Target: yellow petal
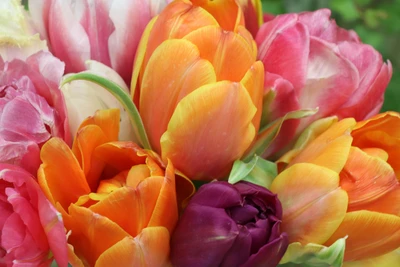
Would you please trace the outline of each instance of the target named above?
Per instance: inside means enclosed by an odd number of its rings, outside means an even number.
[[[322,244],[336,231],[345,216],[348,202],[347,193],[339,187],[339,177],[337,173],[329,169],[312,164],[306,163],[300,163],[292,166],[284,171],[276,177],[271,186],[271,191],[277,194],[282,204],[283,212],[282,227],[282,231],[288,233],[290,242],[299,242],[303,244],[311,243]]]
[[[161,138],[162,158],[171,160],[176,168],[192,179],[198,179],[211,180],[215,178],[221,178],[228,173],[234,161],[242,156],[254,138],[255,130],[251,122],[256,112],[254,105],[246,89],[241,84],[224,81],[203,86],[187,96],[179,103],[168,125],[168,129]]]
[[[169,253],[170,249],[169,242],[170,236],[167,229],[162,227],[152,227],[148,228],[145,228],[136,238],[126,237],[103,253],[96,262],[96,267],[123,266],[138,266],[145,267],[160,266],[160,267],[169,265]]]
[[[181,99],[203,85],[216,82],[216,76],[212,64],[207,60],[200,58],[200,54],[198,48],[187,40],[182,40],[174,39],[165,41],[159,46],[155,50],[149,61],[143,76],[140,95],[140,113],[151,144],[154,150],[160,153],[160,137],[166,131],[168,123],[177,105]]]
[[[90,189],[83,172],[81,169],[79,164],[72,152],[66,143],[62,140],[58,138],[52,138],[43,145],[40,155],[42,162],[43,162],[38,172],[38,180],[41,187],[47,196],[53,203],[59,202],[64,209],[67,210],[69,205],[76,202],[81,195],[85,195],[90,193]]]
[[[252,99],[253,103],[257,109],[257,112],[253,119],[253,125],[255,126],[256,132],[258,132],[262,111],[263,94],[264,82],[264,68],[262,62],[256,61],[250,68],[245,75],[241,81],[241,83],[247,90]]]
[[[186,39],[193,43],[198,49],[202,58],[211,62],[215,70],[216,76],[218,81],[225,80],[240,82],[246,73],[255,61],[256,59],[253,54],[252,48],[243,37],[233,32],[225,31],[221,28],[217,26],[206,26],[208,27],[203,27],[190,33],[184,37]]]
[[[384,255],[374,258],[359,261],[345,262],[344,261],[343,267],[391,267],[395,267],[399,266],[400,262],[400,249],[398,249]]]
[[[400,241],[400,216],[385,214],[363,210],[347,213],[342,223],[336,231],[326,243],[326,245],[330,245],[339,238],[346,236],[348,236],[346,242],[345,261],[350,261],[361,260],[381,256],[399,247]]]
[[[334,124],[327,130],[320,135],[311,142],[290,162],[289,166],[297,163],[306,162],[311,163],[328,168],[338,173],[341,171],[344,166],[347,159],[352,141],[352,138],[350,134],[351,129],[355,124],[355,120],[351,118],[340,121]]]

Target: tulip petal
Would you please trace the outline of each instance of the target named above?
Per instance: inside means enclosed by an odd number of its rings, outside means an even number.
[[[340,186],[348,193],[349,201],[348,211],[367,209],[371,201],[376,206],[381,206],[389,213],[397,215],[400,210],[400,202],[389,203],[387,202],[381,203],[379,199],[394,190],[400,192],[400,185],[391,166],[383,160],[366,154],[366,153],[355,147],[351,147],[348,159],[343,169],[340,174]],[[399,193],[392,196],[398,199],[400,198]],[[359,207],[361,204],[362,208]]]
[[[396,112],[386,112],[377,115],[368,120],[364,121],[358,122],[352,133],[353,139],[354,137],[353,145],[362,149],[367,148],[380,148],[387,152],[389,156],[387,161],[394,170],[399,180],[400,174],[400,162],[396,159],[400,158],[400,120],[400,115]]]
[[[277,74],[292,84],[296,92],[303,88],[306,82],[307,62],[310,48],[308,31],[304,25],[297,22],[298,14],[286,14],[284,15],[278,16],[273,20],[263,25],[257,34],[256,41],[259,48],[258,53],[258,59],[263,61],[266,72]]]
[[[361,260],[380,256],[398,248],[400,241],[400,216],[385,214],[363,210],[347,213],[343,221],[339,227],[326,243],[326,245],[332,244],[337,239],[348,235],[346,242],[345,261]]]
[[[337,229],[345,216],[347,208],[348,200],[346,192],[339,187],[339,177],[337,173],[329,169],[312,164],[306,163],[300,163],[292,166],[284,171],[276,177],[271,186],[271,191],[277,194],[282,204],[283,212],[282,227],[282,231],[287,233],[289,237],[289,242],[299,242],[303,244],[312,243],[320,244],[325,242]]]
[[[168,123],[177,105],[181,99],[203,85],[212,83],[216,81],[216,77],[213,67],[209,61],[201,58],[198,48],[191,43],[185,40],[178,40],[177,39],[164,41],[154,52],[149,61],[143,76],[140,94],[140,112],[145,127],[149,135],[150,142],[154,150],[160,152],[160,137],[166,131]],[[169,72],[169,76],[164,74]],[[163,90],[158,89],[163,88]]]
[[[170,237],[166,228],[160,227],[151,227],[149,228],[145,228],[139,235],[134,238],[130,237],[126,237],[114,245],[103,253],[96,262],[96,266],[102,266],[106,267],[111,266],[161,266],[169,266],[169,249],[170,251],[169,242]]]
[[[252,121],[255,127],[255,131],[258,132],[259,127],[262,113],[263,91],[264,75],[264,70],[263,65],[261,61],[256,61],[250,68],[246,73],[242,80],[241,79],[241,84],[247,89],[252,99],[254,104],[257,109],[257,112]]]
[[[155,49],[164,41],[168,39],[179,39],[199,28],[210,25],[218,25],[218,23],[212,15],[202,8],[194,6],[192,3],[184,1],[174,1],[165,8],[157,18],[151,30],[146,49],[146,54],[144,60],[144,66],[146,66],[149,59]]]
[[[101,129],[105,136],[107,142],[117,141],[118,139],[120,115],[119,109],[108,109],[106,110],[99,110],[92,116],[83,121],[79,127],[78,131],[88,125],[97,125]]]
[[[335,51],[332,45],[321,40],[311,37],[310,42],[310,51],[307,69],[307,81],[304,88],[299,93],[299,100],[301,108],[319,108],[318,118],[329,116],[346,102],[353,93],[359,87],[359,75],[356,67],[342,55]],[[300,125],[306,125],[310,122],[304,119]]]
[[[79,163],[66,143],[62,140],[58,138],[52,138],[42,146],[40,155],[42,162],[43,162],[38,171],[38,181],[47,198],[54,204],[58,201],[66,211],[70,204],[76,202],[81,195],[85,195],[90,193],[90,188],[87,182],[84,174],[80,167]]]
[[[84,62],[89,59],[91,55],[89,38],[84,29],[75,18],[68,1],[54,0],[51,4],[49,15],[48,35],[51,36],[50,41],[52,45],[52,50],[56,56],[66,63],[66,72],[79,72],[85,70]],[[76,10],[83,10],[83,6],[79,6]],[[82,1],[80,4],[84,4]]]
[[[186,39],[193,43],[199,49],[201,58],[205,59],[211,62],[215,70],[216,76],[218,81],[225,80],[239,82],[253,64],[256,58],[255,58],[252,50],[252,46],[249,45],[245,38],[231,31],[225,31],[221,28],[217,26],[207,26],[193,31],[184,37]]]
[[[241,157],[252,141],[255,135],[255,129],[251,122],[256,112],[254,105],[246,89],[241,84],[223,81],[214,84],[202,86],[181,100],[176,109],[168,125],[168,129],[161,138],[162,154],[164,160],[168,158],[174,163],[175,167],[192,179],[205,179],[209,180],[222,177],[228,173],[234,161]]]
[[[375,258],[359,261],[345,262],[343,266],[344,267],[367,267],[386,266],[396,266],[399,264],[400,260],[400,250],[398,249],[383,255]]]
[[[342,170],[348,157],[353,138],[350,136],[350,132],[355,123],[354,119],[345,119],[334,124],[327,130],[316,138],[307,146],[290,162],[289,166],[297,163],[306,162],[311,163],[328,168],[338,173]]]
[[[108,249],[129,235],[120,227],[115,223],[106,217],[97,214],[86,208],[77,206],[73,204],[69,207],[69,215],[63,217],[67,229],[70,229],[71,233],[67,241],[74,246],[75,253],[92,267],[100,255]]]
[[[115,28],[115,31],[109,35],[108,44],[108,54],[110,54],[111,65],[123,78],[129,84],[132,71],[134,59],[140,39],[145,28],[152,16],[148,7],[149,3],[145,1],[118,0],[120,1],[113,1],[110,8],[109,16]]]

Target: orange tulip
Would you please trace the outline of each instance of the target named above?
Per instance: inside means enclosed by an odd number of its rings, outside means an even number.
[[[192,179],[199,180],[211,180],[228,174],[234,161],[240,158],[252,142],[259,127],[263,91],[263,65],[256,60],[257,48],[251,35],[245,28],[242,12],[235,0],[218,1],[192,0],[194,1],[177,0],[168,5],[161,14],[150,22],[143,35],[136,57],[131,88],[132,95],[140,113],[152,147],[156,152],[161,153],[163,159],[170,159],[174,166]]]
[[[68,241],[70,245],[70,262],[75,266],[129,266],[163,266],[169,263],[169,240],[178,218],[178,209],[173,165],[169,162],[165,169],[155,154],[142,149],[132,142],[118,142],[119,118],[119,109],[100,111],[83,122],[78,131],[71,150],[62,139],[53,138],[43,145],[41,152],[42,164],[38,172],[38,181],[49,200],[54,204],[63,217],[66,229],[69,233]]]
[[[300,138],[294,149],[281,158],[280,163],[288,164],[285,170],[279,174],[272,184],[271,191],[277,193],[282,203],[284,212],[282,223],[282,230],[288,233],[290,242],[315,243],[329,246],[338,239],[348,236],[346,241],[345,260],[350,262],[372,258],[381,256],[394,250],[400,246],[400,185],[397,174],[400,170],[397,157],[400,150],[400,114],[389,112],[377,115],[368,120],[357,123],[352,119],[345,119],[337,122],[329,118],[315,123]],[[314,135],[317,131],[322,134]]]

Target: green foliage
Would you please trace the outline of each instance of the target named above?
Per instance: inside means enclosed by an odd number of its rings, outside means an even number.
[[[263,7],[263,11],[268,13],[277,14],[292,12],[311,11],[321,8],[328,8],[332,10],[332,17],[336,20],[338,25],[347,29],[354,29],[358,34],[363,42],[371,45],[380,52],[385,60],[389,59],[393,66],[393,77],[389,85],[385,94],[385,101],[382,111],[391,110],[400,111],[400,54],[397,49],[400,43],[400,0],[262,0]]]

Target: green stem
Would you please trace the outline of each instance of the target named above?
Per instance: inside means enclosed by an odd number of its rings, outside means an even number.
[[[117,84],[107,79],[100,76],[88,73],[79,73],[64,77],[61,86],[67,83],[77,80],[83,80],[91,82],[96,84],[102,87],[112,94],[122,105],[127,112],[130,119],[133,130],[135,137],[139,141],[143,148],[151,150],[151,148],[142,120],[138,111],[130,96]]]

